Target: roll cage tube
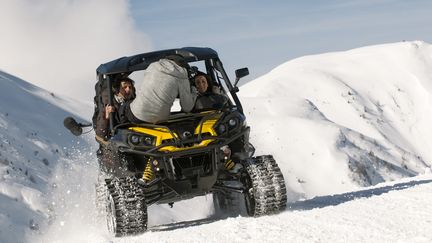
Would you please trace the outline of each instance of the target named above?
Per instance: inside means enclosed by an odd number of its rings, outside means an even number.
[[[224,79],[227,86],[231,95],[233,98],[237,106],[239,111],[244,115],[243,111],[242,106],[236,92],[238,92],[238,88],[233,87],[223,67],[223,65],[221,61],[217,58],[214,59],[214,65],[217,70],[222,74],[223,79]]]
[[[111,76],[110,75],[106,75],[107,82],[108,94],[108,105],[113,106],[113,98],[112,87],[112,83]],[[114,127],[113,114],[114,113],[110,112],[109,117],[109,128],[112,135],[114,131]],[[105,109],[105,107],[102,108]]]

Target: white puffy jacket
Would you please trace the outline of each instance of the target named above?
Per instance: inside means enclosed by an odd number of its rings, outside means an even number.
[[[157,62],[152,63],[144,72],[144,80],[138,83],[136,90],[136,98],[131,102],[130,107],[132,113],[139,119],[147,122],[154,123],[165,120],[169,117],[171,108],[177,96],[180,98],[180,104],[183,112],[189,112],[193,109],[197,95],[196,90],[192,91],[188,78],[187,70],[185,68],[181,67],[171,60],[166,59],[162,59]]]

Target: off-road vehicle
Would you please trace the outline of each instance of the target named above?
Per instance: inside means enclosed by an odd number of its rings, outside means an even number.
[[[107,140],[98,139],[103,149],[118,167],[97,186],[97,195],[100,200],[99,204],[105,205],[109,230],[117,236],[127,235],[145,232],[147,228],[147,207],[152,204],[170,203],[212,193],[216,215],[239,215],[258,216],[277,213],[285,209],[287,200],[286,189],[283,176],[273,157],[269,155],[253,157],[255,149],[249,142],[250,127],[246,123],[246,118],[237,94],[238,90],[237,84],[239,79],[249,74],[248,68],[237,69],[235,85],[231,83],[216,52],[209,48],[188,47],[183,48],[158,51],[120,58],[101,65],[97,69],[97,78],[95,104],[95,116],[103,107],[100,96],[101,89],[108,88],[112,100],[112,82],[120,76],[125,77],[146,69],[150,64],[168,56],[179,55],[189,64],[191,74],[198,69],[205,71],[213,84],[221,89],[221,94],[215,94],[217,103],[210,106],[202,106],[190,114],[174,110],[168,120],[155,124],[144,123],[138,124],[123,124],[115,125],[111,122],[110,135]],[[140,82],[138,77],[134,82]]]

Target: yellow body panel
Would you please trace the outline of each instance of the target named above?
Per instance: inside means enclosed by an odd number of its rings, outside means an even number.
[[[181,151],[198,148],[205,147],[215,139],[207,139],[202,141],[198,144],[194,144],[193,146],[189,147],[182,147],[168,146],[164,147],[160,149],[159,150],[159,151],[163,151],[172,152]]]
[[[156,137],[155,143],[155,147],[161,145],[164,140],[170,140],[175,138],[179,138],[179,135],[174,132],[170,132],[167,128],[158,127],[154,128],[134,127],[130,127],[129,130],[139,133]],[[194,133],[195,135],[208,133],[212,136],[217,136],[215,129],[214,131],[214,126],[222,114],[218,113],[215,113],[214,116],[210,119],[205,120],[202,124],[200,123],[195,129]],[[182,147],[168,146],[160,148],[159,151],[173,152],[205,147],[215,139],[206,139],[197,144],[192,145],[194,146],[188,147]]]

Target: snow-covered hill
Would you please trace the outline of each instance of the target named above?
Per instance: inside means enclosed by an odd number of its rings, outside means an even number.
[[[153,231],[140,236],[114,239],[106,231],[105,222],[96,219],[93,201],[97,165],[94,153],[95,145],[92,132],[83,138],[72,137],[62,126],[63,117],[73,114],[84,120],[90,118],[92,106],[91,101],[84,103],[63,98],[40,89],[6,73],[0,73],[0,242],[167,242],[274,241],[278,242],[295,241],[376,242],[405,241],[430,242],[432,235],[427,229],[432,228],[431,214],[432,158],[431,145],[432,125],[432,44],[416,41],[365,47],[348,51],[303,57],[284,63],[269,73],[241,87],[240,95],[251,129],[251,141],[257,149],[256,154],[274,154],[281,168],[288,186],[289,204],[287,211],[279,215],[256,218],[233,218],[222,220],[204,219],[212,213],[211,196],[176,203],[172,209],[165,205],[150,207],[149,224]]]
[[[291,199],[304,198],[353,190],[359,187],[416,175],[432,165],[432,125],[432,56],[432,45],[419,41],[414,41],[365,47],[343,52],[331,53],[303,57],[284,63],[267,74],[241,87],[241,95],[252,131],[252,140],[258,149],[258,153],[273,153],[283,170],[286,180],[291,191]]]
[[[39,229],[41,222],[47,222],[48,212],[48,206],[47,194],[52,190],[50,181],[56,176],[55,170],[60,160],[73,157],[72,153],[76,153],[86,147],[87,141],[73,136],[63,128],[63,118],[72,114],[79,117],[89,117],[91,110],[91,103],[85,103],[64,99],[28,83],[4,72],[0,72],[0,242],[23,242],[29,231]]]

